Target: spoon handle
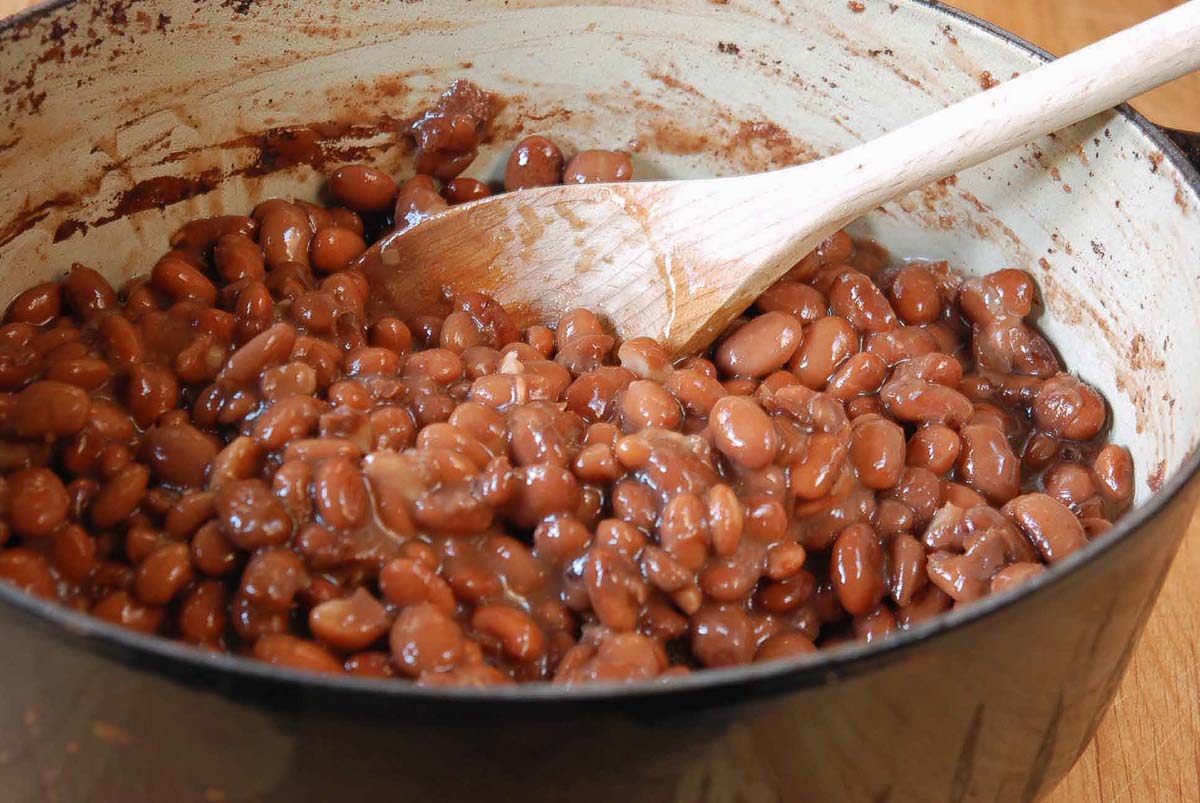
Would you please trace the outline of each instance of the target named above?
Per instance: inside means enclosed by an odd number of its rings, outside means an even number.
[[[1200,0],[1191,1],[1096,43],[821,162],[837,178],[826,185],[830,191],[828,223],[840,226],[889,200],[1091,116],[1200,67]],[[794,170],[797,180],[804,166],[773,173],[782,190]],[[795,195],[795,179],[791,180],[791,192]],[[804,207],[812,211],[811,200]]]

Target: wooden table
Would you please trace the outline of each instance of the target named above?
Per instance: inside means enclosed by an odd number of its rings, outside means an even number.
[[[1200,615],[1200,522],[1190,529],[1118,694],[1095,739],[1063,783],[1048,799],[1054,803],[1200,801]],[[1178,4],[1182,0],[955,0],[955,5],[1021,35],[1055,53],[1062,54]],[[1193,75],[1147,94],[1133,104],[1149,118],[1161,124],[1200,131],[1200,75]],[[0,17],[32,4],[29,0],[0,0]]]

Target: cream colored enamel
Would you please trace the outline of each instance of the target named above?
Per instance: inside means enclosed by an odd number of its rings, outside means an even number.
[[[172,18],[167,30],[125,31],[60,64],[36,48],[0,46],[0,67],[6,75],[33,75],[36,92],[47,94],[35,114],[19,93],[7,97],[0,121],[0,227],[63,192],[79,195],[0,249],[0,294],[10,297],[33,280],[59,275],[77,258],[117,279],[147,270],[173,227],[194,215],[239,210],[270,194],[316,195],[321,177],[309,167],[221,183],[214,192],[52,242],[62,221],[102,219],[130,185],[152,176],[234,169],[254,158],[252,148],[212,145],[275,126],[410,114],[459,76],[510,98],[498,126],[511,135],[517,118],[543,118],[525,126],[556,137],[568,151],[584,147],[636,146],[635,171],[646,178],[739,174],[841,151],[978,90],[983,70],[998,78],[1030,70],[1036,62],[1019,49],[963,24],[941,31],[938,13],[911,1],[868,3],[865,13],[853,13],[841,0],[745,0],[725,5],[699,0],[670,0],[648,11],[634,3],[477,2],[264,4],[247,18],[215,5],[169,0],[158,5]],[[1133,445],[1144,501],[1151,477],[1169,475],[1198,442],[1200,381],[1194,323],[1200,316],[1200,200],[1152,142],[1125,121],[1109,114],[873,212],[854,227],[900,253],[950,259],[972,273],[1014,264],[1032,270],[1045,292],[1043,325],[1071,368],[1102,389],[1114,405],[1115,440]],[[363,142],[384,165],[399,169],[404,160],[398,136],[386,131]],[[507,142],[487,148],[470,173],[497,176]],[[708,139],[700,152],[681,152],[673,130]],[[89,24],[87,8],[76,6],[54,12],[60,20]],[[407,88],[398,95],[381,89],[397,75]],[[87,44],[84,33],[67,33],[62,45]],[[41,38],[50,24],[43,21],[30,37]],[[185,30],[193,48],[175,46]]]
[[[655,336],[673,357],[692,354],[706,346],[759,295],[825,238],[881,204],[1109,108],[1119,102],[1200,67],[1200,2],[1186,4],[1062,59],[970,97],[836,156],[769,172],[707,180],[631,182],[617,186],[558,186],[501,195],[452,209],[382,241],[367,252],[361,264],[379,290],[412,316],[447,286],[460,292],[485,286],[501,300],[528,306],[548,321],[577,306],[602,311],[619,337]],[[414,280],[425,290],[413,293]]]

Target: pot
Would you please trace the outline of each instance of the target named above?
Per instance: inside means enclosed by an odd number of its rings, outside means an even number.
[[[1041,326],[1069,366],[1112,402],[1113,441],[1131,446],[1137,469],[1136,509],[1103,536],[1017,591],[998,595],[870,645],[853,645],[796,660],[701,672],[666,684],[457,690],[301,674],[141,636],[0,586],[0,784],[6,800],[107,801],[543,800],[606,801],[1032,800],[1053,787],[1085,747],[1116,688],[1199,496],[1200,382],[1194,321],[1200,318],[1200,177],[1168,139],[1128,108],[1083,123],[879,209],[854,226],[902,255],[948,259],[972,274],[1016,265],[1032,272],[1045,296]],[[0,126],[0,297],[63,273],[74,260],[97,267],[115,283],[146,270],[177,225],[195,216],[241,211],[272,194],[315,198],[323,171],[338,162],[368,160],[398,173],[409,168],[400,124],[460,76],[501,95],[506,105],[470,176],[496,177],[512,141],[523,133],[546,132],[566,148],[628,147],[639,177],[712,175],[766,169],[835,152],[1039,64],[1047,54],[942,4],[915,0],[665,0],[650,7],[620,0],[441,0],[437,2],[95,2],[50,2],[0,27],[0,68],[7,77]]]

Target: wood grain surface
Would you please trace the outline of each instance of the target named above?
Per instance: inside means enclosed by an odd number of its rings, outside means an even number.
[[[1141,801],[1193,803],[1200,798],[1200,614],[1200,522],[1190,528],[1113,705],[1077,765],[1048,800],[1054,803],[1111,803]],[[956,0],[955,5],[1012,31],[1059,55],[1179,4],[1183,0]],[[1144,95],[1133,103],[1137,109],[1159,124],[1200,131],[1200,75],[1192,75]],[[0,0],[0,17],[32,4],[25,0]]]

